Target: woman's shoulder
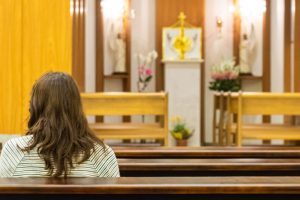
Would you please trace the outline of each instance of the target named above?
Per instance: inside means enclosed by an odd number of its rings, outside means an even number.
[[[92,156],[91,156],[94,160],[98,160],[98,161],[100,160],[105,161],[102,159],[109,157],[115,157],[115,155],[111,147],[105,144],[102,144],[96,143],[94,147],[94,149],[92,153]]]
[[[113,152],[112,148],[109,146],[103,143],[103,144],[96,143],[95,146],[95,153],[102,153],[100,152],[104,153],[107,152],[105,153],[112,152]]]
[[[24,148],[27,147],[30,142],[32,138],[32,136],[30,135],[26,136],[24,136],[13,138],[9,140],[5,143],[5,146],[9,146],[14,147]]]

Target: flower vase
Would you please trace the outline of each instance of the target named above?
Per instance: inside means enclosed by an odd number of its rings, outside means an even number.
[[[137,83],[138,87],[138,92],[142,93],[143,92],[145,91],[147,84],[144,82],[140,82],[140,81]]]
[[[176,146],[187,146],[187,140],[185,139],[181,140],[176,140]]]

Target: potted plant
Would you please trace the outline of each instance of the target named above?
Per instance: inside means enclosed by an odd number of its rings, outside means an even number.
[[[217,91],[222,91],[226,92],[230,91],[235,92],[240,90],[240,82],[238,78],[239,76],[240,69],[239,67],[235,65],[235,61],[233,59],[223,60],[220,64],[212,66],[212,73],[211,78],[214,80],[210,82],[209,89]]]
[[[176,141],[176,145],[179,146],[187,146],[187,141],[193,134],[194,130],[191,129],[187,127],[187,126],[184,119],[180,116],[173,116],[171,120],[172,125],[171,134],[174,138]]]

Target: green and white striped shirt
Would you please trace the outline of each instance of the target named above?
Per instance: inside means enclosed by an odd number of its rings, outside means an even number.
[[[0,177],[44,177],[48,176],[48,170],[45,169],[45,164],[44,160],[40,158],[37,152],[37,147],[29,152],[25,152],[20,149],[21,148],[27,147],[30,143],[32,136],[24,136],[9,140],[4,146],[0,158]],[[84,162],[80,164],[74,164],[74,168],[71,168],[69,171],[68,177],[119,177],[119,169],[118,165],[117,160],[114,153],[110,147],[106,146],[106,150],[100,145],[96,143],[95,149],[92,153],[89,159]]]

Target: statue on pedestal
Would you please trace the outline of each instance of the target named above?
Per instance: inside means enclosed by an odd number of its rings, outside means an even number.
[[[118,33],[116,38],[112,41],[110,43],[110,47],[113,52],[114,64],[114,72],[117,73],[125,73],[126,71],[126,44],[124,35],[122,33]]]
[[[248,38],[248,34],[243,34],[241,43],[240,44],[240,49],[239,53],[240,61],[239,66],[240,64],[240,73],[243,74],[252,74],[252,71],[255,64],[255,62],[257,58],[257,41],[255,31],[254,24],[251,24],[251,29]]]
[[[243,74],[251,74],[251,69],[249,65],[249,43],[247,34],[243,34],[243,36],[242,40],[240,44],[240,53],[239,51],[240,62],[239,67],[240,65],[240,73]]]

